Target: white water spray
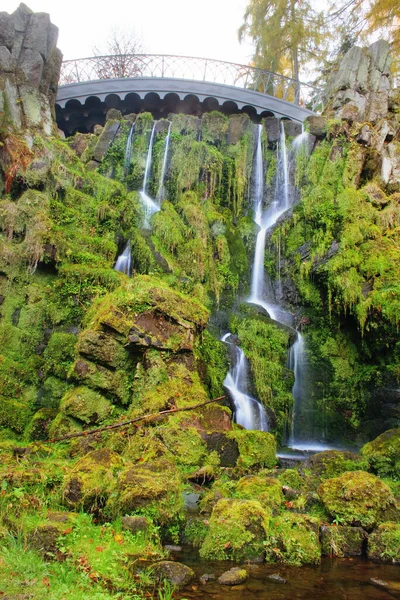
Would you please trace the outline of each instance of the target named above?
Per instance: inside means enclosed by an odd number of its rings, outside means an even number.
[[[169,145],[170,145],[170,136],[171,132],[172,122],[170,122],[167,134],[165,139],[164,152],[163,160],[160,179],[159,186],[157,194],[157,202],[159,206],[162,201],[163,197],[165,193],[164,184],[167,165]]]
[[[130,241],[128,241],[121,255],[117,259],[114,269],[125,274],[125,275],[130,276],[131,270],[131,246]]]
[[[139,193],[141,197],[145,212],[143,227],[147,229],[150,228],[150,220],[152,215],[161,209],[147,193],[147,187],[150,174],[151,170],[153,145],[154,140],[156,123],[154,123],[151,134],[150,138],[149,145],[146,162],[145,171],[142,190]]]

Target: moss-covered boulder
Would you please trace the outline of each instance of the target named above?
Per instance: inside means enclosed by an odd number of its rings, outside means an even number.
[[[214,508],[209,523],[209,529],[200,550],[200,555],[203,559],[220,560],[231,560],[238,561],[259,559],[263,554],[265,538],[268,530],[269,514],[258,501],[250,500],[221,499]]]
[[[49,436],[49,428],[55,417],[57,413],[56,409],[46,408],[42,408],[34,414],[28,426],[26,431],[26,435],[29,439],[33,441],[46,440]]]
[[[158,523],[163,524],[173,520],[181,511],[183,504],[182,496],[183,488],[179,475],[174,464],[165,458],[161,458],[152,462],[127,467],[120,472],[116,492],[109,500],[107,507],[108,514],[115,516],[119,514],[128,514],[134,512],[154,514],[154,518]]]
[[[80,386],[69,391],[61,401],[60,410],[68,416],[72,417],[86,424],[94,424],[99,423],[111,415],[113,408],[112,403],[99,393],[84,386]]]
[[[388,486],[374,475],[361,471],[346,472],[339,477],[327,480],[319,486],[318,493],[326,509],[333,519],[343,525],[360,526],[370,529],[385,521],[398,519],[398,512],[396,508],[394,498]]]
[[[87,329],[80,334],[76,348],[80,355],[85,356],[94,362],[117,369],[126,366],[129,358],[128,353],[121,343],[112,336],[104,332],[90,329]]]
[[[244,469],[264,468],[272,468],[277,464],[276,451],[276,441],[274,436],[270,433],[259,431],[246,430],[244,429],[227,432],[228,439],[233,439],[237,441],[239,449],[240,457],[236,463]]]
[[[130,389],[131,385],[130,380],[130,374],[125,370],[111,370],[99,364],[94,363],[79,357],[74,363],[70,372],[70,377],[80,384],[84,384],[92,388],[100,390],[114,397],[123,404],[127,404],[131,398],[131,394]]]
[[[62,412],[59,412],[51,423],[48,430],[48,435],[49,439],[56,439],[68,435],[72,433],[79,433],[82,429],[82,425],[81,423],[66,415]]]
[[[66,504],[75,508],[82,508],[88,512],[95,513],[101,512],[104,508],[109,497],[115,492],[117,480],[116,475],[122,469],[124,462],[122,458],[116,453],[110,450],[103,448],[104,449],[93,450],[77,461],[66,477],[63,489],[63,497]]]
[[[281,483],[276,479],[268,477],[256,476],[247,476],[240,479],[238,482],[234,493],[237,498],[258,500],[263,507],[271,510],[274,512],[279,512],[284,502]]]
[[[335,525],[322,525],[320,533],[322,552],[323,555],[340,558],[354,556],[361,556],[364,552],[368,535],[366,531],[361,527],[355,527]]]
[[[244,569],[239,567],[235,567],[225,572],[218,578],[218,583],[221,585],[233,586],[242,584],[247,580],[249,576],[248,572]]]
[[[285,513],[280,516],[275,518],[270,524],[265,544],[266,558],[267,562],[279,562],[287,564],[299,566],[303,564],[319,564],[321,556],[321,550],[319,540],[319,523],[317,519],[305,515]]]
[[[189,567],[181,563],[173,561],[161,561],[150,566],[151,571],[156,580],[160,582],[167,580],[174,586],[183,586],[189,583],[195,576],[194,571]]]
[[[367,460],[372,471],[382,478],[388,476],[399,480],[400,476],[400,428],[389,430],[383,433],[374,440],[364,445],[360,452]]]
[[[400,563],[400,525],[396,523],[389,523],[383,523],[375,530],[370,535],[368,541],[368,557],[375,560],[379,560],[385,562]]]
[[[359,455],[355,453],[347,451],[329,450],[314,454],[303,463],[303,470],[307,471],[311,471],[311,476],[318,480],[324,480],[336,477],[347,471],[353,471],[362,469],[367,466],[365,460]]]
[[[136,277],[125,286],[105,296],[89,315],[89,325],[91,329],[100,329],[111,332],[114,336],[124,342],[130,350],[150,347],[154,347],[160,350],[187,351],[193,350],[196,332],[203,330],[208,320],[208,310],[199,303],[169,288],[164,282],[143,275]]]

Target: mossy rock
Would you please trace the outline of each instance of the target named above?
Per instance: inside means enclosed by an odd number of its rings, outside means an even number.
[[[65,524],[56,522],[48,523],[44,522],[44,523],[37,524],[29,530],[24,533],[25,540],[28,546],[40,554],[45,559],[49,560],[56,559],[59,553],[58,546],[59,540],[66,528]]]
[[[356,556],[361,556],[364,552],[364,547],[368,538],[367,532],[361,527],[355,527],[336,525],[323,525],[321,528],[321,538],[322,554],[337,558]]]
[[[54,409],[48,408],[42,408],[34,414],[29,424],[25,433],[28,438],[33,441],[44,440],[48,439],[49,435],[49,428],[54,419],[58,412]]]
[[[250,500],[221,499],[214,508],[209,523],[209,529],[200,550],[201,559],[238,561],[259,559],[263,554],[265,537],[268,530],[269,514],[258,501]]]
[[[400,564],[400,525],[396,523],[383,523],[375,530],[370,535],[368,541],[368,557],[372,559],[384,562],[391,562],[396,564]]]
[[[223,467],[232,467],[236,466],[237,461],[239,458],[239,447],[236,439],[233,439],[223,432],[207,432],[201,434],[203,440],[206,445],[209,452],[216,452],[219,457],[220,465]]]
[[[60,405],[60,409],[63,413],[84,423],[89,425],[100,423],[111,415],[113,408],[112,403],[99,393],[85,386],[81,386],[68,391],[62,400]]]
[[[364,466],[367,467],[366,461],[359,455],[355,453],[347,451],[327,450],[313,455],[304,462],[302,470],[310,470],[312,476],[319,480],[330,479],[348,471],[362,470]]]
[[[297,469],[286,469],[278,475],[278,479],[282,486],[287,486],[297,491],[303,491],[308,489],[309,485],[306,477],[301,475]]]
[[[156,522],[163,524],[172,521],[181,511],[183,504],[182,496],[183,487],[175,466],[171,461],[163,458],[151,462],[127,467],[120,472],[116,492],[109,500],[107,507],[107,514],[114,515],[138,512],[145,514],[151,514]]]
[[[266,560],[271,563],[278,562],[293,565],[300,566],[304,564],[319,564],[321,557],[321,550],[319,540],[319,523],[318,519],[305,515],[285,513],[280,516],[275,518],[270,524],[266,540]]]
[[[319,486],[318,493],[326,509],[333,519],[343,525],[360,526],[370,530],[385,521],[392,520],[397,521],[399,517],[394,498],[388,486],[374,475],[362,471],[346,472],[339,477],[327,480]]]
[[[102,331],[98,331],[91,329],[87,329],[80,334],[76,348],[81,355],[86,357],[93,362],[117,369],[122,368],[127,365],[129,356],[126,350],[120,342],[110,335]]]
[[[279,481],[270,477],[252,476],[247,476],[240,479],[237,484],[235,490],[235,497],[245,499],[251,499],[258,500],[263,507],[269,509],[274,512],[279,512],[284,502],[284,497],[282,491],[282,487]]]
[[[16,400],[12,400],[4,397],[0,397],[0,427],[3,427],[11,429],[17,433],[22,433],[30,420],[32,413],[31,407],[27,404]]]
[[[183,471],[190,472],[201,467],[206,462],[208,455],[207,447],[196,429],[192,427],[185,428],[172,424],[158,428],[157,435],[171,454]]]
[[[272,468],[277,464],[276,451],[276,442],[275,437],[270,433],[261,431],[243,430],[230,431],[226,434],[228,439],[232,439],[237,441],[239,448],[240,457],[237,464],[244,469],[265,468]]]
[[[79,358],[74,364],[70,372],[70,377],[80,383],[83,383],[90,387],[102,390],[116,397],[121,403],[126,404],[131,400],[131,387],[130,374],[124,370],[112,370],[97,364]]]
[[[64,414],[63,412],[59,412],[54,419],[50,425],[48,431],[48,435],[49,439],[56,439],[68,435],[72,433],[77,433],[82,431],[82,425],[78,422]]]
[[[124,462],[122,458],[116,453],[110,450],[104,448],[90,452],[80,459],[77,462],[66,477],[63,489],[63,498],[67,505],[76,508],[83,508],[85,511],[97,514],[101,513],[105,506],[107,499],[115,492],[117,480],[116,478],[117,472],[123,468]]]
[[[188,584],[195,576],[195,572],[189,567],[181,563],[174,561],[161,561],[150,566],[151,572],[157,582],[169,581],[174,586],[183,586]]]
[[[360,452],[367,460],[372,471],[381,477],[392,477],[396,479],[400,479],[400,428],[389,430],[383,433],[374,440],[364,445]]]

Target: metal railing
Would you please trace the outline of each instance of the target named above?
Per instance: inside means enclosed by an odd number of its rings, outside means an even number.
[[[155,78],[176,78],[230,85],[267,94],[283,100],[303,106],[313,111],[322,109],[322,90],[311,85],[271,72],[250,66],[211,59],[170,55],[140,54],[117,55],[99,56],[66,61],[62,63],[59,85],[98,80],[110,79],[144,77]]]

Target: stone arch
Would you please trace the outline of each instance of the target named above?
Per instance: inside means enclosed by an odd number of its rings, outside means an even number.
[[[104,103],[106,108],[106,111],[110,109],[111,108],[120,109],[121,105],[121,99],[119,95],[117,94],[110,94],[105,97]]]
[[[125,95],[124,99],[122,102],[123,110],[125,114],[142,112],[144,104],[142,98],[136,93],[132,92]]]
[[[203,112],[211,112],[217,110],[219,110],[220,106],[218,100],[214,97],[207,97],[202,101]]]
[[[237,103],[233,101],[229,100],[223,103],[222,108],[222,112],[225,114],[237,114],[241,112],[238,107]]]
[[[192,94],[188,94],[183,99],[179,108],[179,112],[181,112],[197,116],[201,116],[202,112],[200,100],[196,95]]]

